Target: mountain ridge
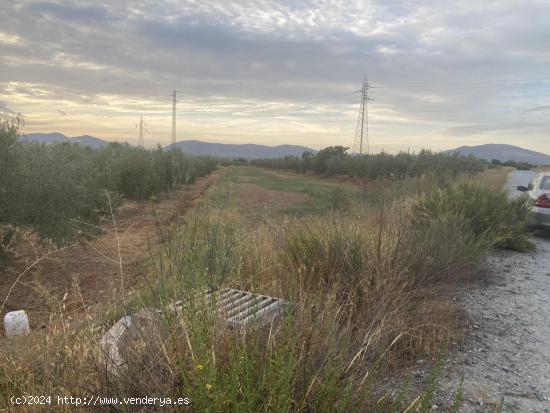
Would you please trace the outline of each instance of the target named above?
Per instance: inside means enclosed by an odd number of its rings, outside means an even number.
[[[292,145],[286,144],[273,146],[269,146],[256,144],[236,144],[207,142],[196,140],[183,140],[167,146],[163,149],[168,150],[174,147],[192,155],[205,155],[229,159],[235,159],[240,158],[247,159],[270,158],[276,158],[286,156],[301,156],[305,150],[316,154],[317,150],[298,145]]]
[[[69,142],[75,143],[90,147],[95,149],[107,146],[109,142],[90,135],[82,135],[74,137],[70,137],[58,132],[53,132],[49,133],[33,133],[22,135],[20,139],[25,142],[33,142],[49,144]]]
[[[497,144],[492,143],[473,146],[462,146],[455,149],[443,151],[445,153],[458,153],[462,155],[473,155],[479,158],[490,161],[496,159],[502,162],[510,161],[521,162],[527,162],[534,165],[550,165],[550,155],[508,144]]]
[[[236,159],[241,158],[245,159],[274,158],[288,156],[301,156],[303,152],[308,151],[314,153],[318,151],[304,146],[287,144],[272,146],[262,145],[250,143],[244,144],[239,144],[208,142],[197,140],[183,140],[177,142],[173,145],[164,146],[163,150],[170,150],[173,146],[188,154],[193,155],[211,156],[224,159]],[[68,142],[80,144],[93,148],[100,148],[109,144],[109,142],[90,135],[85,135],[70,137],[58,132],[52,132],[50,133],[32,133],[21,136],[21,140],[27,142],[35,142],[49,144]]]

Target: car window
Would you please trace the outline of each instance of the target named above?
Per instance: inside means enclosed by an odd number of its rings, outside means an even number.
[[[544,176],[540,185],[540,189],[543,190],[550,190],[550,176]]]

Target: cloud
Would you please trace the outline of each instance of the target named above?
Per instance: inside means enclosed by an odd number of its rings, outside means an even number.
[[[523,111],[522,113],[526,113],[539,112],[546,112],[550,111],[550,105],[542,105],[544,106],[540,106],[528,109]]]
[[[0,101],[0,119],[4,119],[11,120],[15,118],[18,114],[14,111],[8,107],[6,103],[2,101]]]
[[[9,34],[0,32],[0,44],[7,45],[17,45],[22,43],[22,41],[20,37],[16,35]]]
[[[510,130],[510,128],[503,125],[479,124],[472,125],[464,125],[452,127],[445,130],[442,132],[446,135],[459,137],[460,136],[464,137],[481,134],[489,132],[501,131]]]
[[[7,105],[4,101],[0,101],[0,113],[6,114],[10,114],[14,113]]]
[[[34,3],[30,3],[25,9],[25,11],[38,16],[41,18],[53,18],[57,20],[68,22],[103,23],[106,19],[108,14],[107,11],[107,7],[92,5],[71,5],[54,2],[36,2]]]
[[[218,135],[225,139],[252,136],[267,143],[278,143],[284,139],[317,147],[353,138],[360,83],[366,72],[373,86],[370,117],[373,142],[413,142],[417,145],[444,148],[455,138],[473,139],[481,134],[495,141],[521,135],[522,141],[541,145],[550,90],[546,71],[550,60],[547,49],[550,27],[544,17],[550,13],[550,4],[540,1],[525,4],[512,0],[488,0],[482,3],[429,0],[406,2],[394,0],[243,0],[235,3],[218,0],[123,0],[115,2],[83,0],[75,2],[16,0],[0,3],[0,98],[41,124],[50,117],[53,129],[62,118],[68,134],[108,132],[131,136],[138,113],[151,117],[150,135],[160,140],[169,139],[171,90],[179,89],[182,128],[194,135]],[[54,108],[61,106],[71,115],[60,117]],[[529,113],[529,123],[519,114]]]

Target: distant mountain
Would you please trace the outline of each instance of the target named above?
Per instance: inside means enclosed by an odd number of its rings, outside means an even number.
[[[510,161],[508,160],[519,162],[527,162],[534,165],[550,165],[550,155],[545,154],[511,145],[503,144],[483,144],[485,145],[473,146],[463,146],[453,150],[445,151],[447,153],[453,153],[457,152],[462,155],[467,155],[471,154],[479,158],[488,160],[497,159],[503,162]]]
[[[68,137],[63,134],[56,132],[51,133],[33,133],[21,136],[21,140],[27,142],[34,142],[50,144],[53,143],[60,143],[68,141]]]
[[[169,145],[165,149],[169,150],[174,147],[182,150],[183,152],[194,155],[207,155],[221,158],[234,159],[241,158],[248,159],[271,158],[276,158],[286,156],[301,156],[304,151],[317,152],[317,151],[303,146],[289,145],[269,146],[253,144],[234,144],[212,143],[195,140],[179,141],[173,145]]]
[[[105,141],[101,139],[88,135],[84,135],[80,136],[69,138],[69,141],[75,143],[91,147],[91,148],[95,149],[104,147],[108,145],[108,142]]]
[[[88,135],[84,135],[70,138],[63,134],[56,132],[51,133],[33,133],[21,136],[21,140],[27,142],[35,142],[48,144],[57,143],[70,142],[79,144],[90,147],[95,149],[103,147],[109,144],[108,142],[98,138]]]

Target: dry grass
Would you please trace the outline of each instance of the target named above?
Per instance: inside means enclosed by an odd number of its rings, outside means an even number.
[[[249,225],[230,198],[234,189],[228,180],[211,188],[203,206],[171,229],[159,228],[161,242],[153,260],[159,279],[130,300],[129,305],[106,317],[104,306],[87,310],[85,317],[73,318],[57,300],[56,321],[41,333],[13,341],[0,366],[2,396],[25,393],[85,396],[133,396],[156,395],[191,398],[190,411],[235,412],[325,412],[402,411],[409,403],[410,411],[428,411],[432,388],[401,401],[389,397],[377,386],[379,378],[413,362],[419,357],[435,356],[441,347],[460,339],[461,312],[444,298],[454,285],[475,274],[484,252],[462,225],[437,220],[422,229],[410,225],[410,204],[394,201],[344,214],[332,213],[310,218],[272,218]],[[216,320],[196,294],[207,286],[228,285],[285,298],[294,305],[277,323],[244,331],[235,331]],[[125,356],[128,365],[116,378],[106,371],[96,342],[119,315],[138,307],[166,308],[167,303],[184,298],[188,309],[179,318],[166,313],[158,319],[157,328],[139,330],[135,345]],[[104,411],[125,411],[119,406],[107,406]],[[73,283],[75,298],[83,291]],[[0,406],[9,407],[8,399],[0,399]],[[75,411],[67,406],[60,411]]]
[[[313,200],[306,194],[281,191],[271,190],[265,189],[258,185],[251,183],[240,183],[236,185],[235,201],[240,210],[251,217],[264,215],[273,211],[283,211],[288,208],[293,206],[307,204]]]
[[[148,283],[150,278],[149,251],[156,248],[158,223],[164,228],[169,228],[183,214],[193,206],[196,201],[223,171],[218,171],[205,178],[200,178],[194,183],[173,194],[166,194],[156,203],[145,201],[128,201],[118,210],[114,219],[106,220],[101,227],[102,234],[93,240],[79,243],[60,249],[42,242],[32,233],[24,233],[20,238],[13,258],[4,268],[0,268],[0,297],[6,297],[11,289],[4,311],[24,309],[30,314],[32,328],[39,328],[48,323],[52,312],[58,313],[58,302],[67,294],[64,301],[66,313],[75,315],[99,303],[116,302],[120,295],[120,279],[121,263],[127,277],[126,286],[130,292],[138,290]],[[28,268],[23,277],[19,275]],[[73,287],[78,284],[78,291]]]
[[[411,360],[425,352],[435,352],[441,344],[455,341],[461,336],[457,324],[461,317],[456,308],[440,298],[447,292],[476,272],[480,255],[473,255],[471,250],[446,251],[454,242],[441,236],[431,242],[419,240],[419,234],[409,231],[406,226],[407,214],[395,221],[386,221],[381,217],[335,217],[331,220],[320,218],[307,221],[291,220],[261,225],[249,234],[245,245],[253,246],[246,251],[241,274],[248,274],[234,280],[236,287],[261,291],[277,296],[288,297],[297,302],[314,297],[335,296],[341,312],[350,318],[350,322],[372,331],[383,326],[379,342],[371,341],[371,350],[376,354],[392,342],[396,335],[406,331],[392,355],[394,366],[403,366],[404,359]],[[405,212],[396,208],[389,216],[396,217]]]

